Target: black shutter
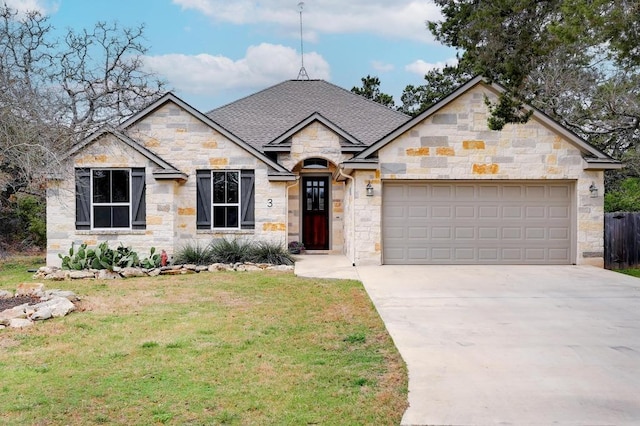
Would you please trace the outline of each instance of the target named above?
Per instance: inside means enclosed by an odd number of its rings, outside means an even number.
[[[131,170],[132,186],[132,192],[131,196],[132,208],[132,229],[146,229],[146,201],[145,168],[134,168]]]
[[[255,216],[254,212],[255,208],[255,175],[253,170],[241,170],[241,202],[240,206],[241,210],[241,229],[254,229],[255,225]]]
[[[211,174],[211,170],[197,170],[196,174],[197,192],[197,229],[211,229],[211,214],[212,206],[211,193],[212,189]]]
[[[76,204],[76,220],[75,222],[77,230],[87,230],[91,228],[90,201],[91,188],[90,187],[90,169],[86,168],[79,168],[75,170]]]

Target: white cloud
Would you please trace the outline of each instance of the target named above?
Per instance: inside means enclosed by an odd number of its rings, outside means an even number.
[[[49,0],[2,0],[0,3],[5,5],[12,9],[19,11],[21,13],[32,11],[36,11],[45,14],[52,13],[56,11],[59,6],[58,2],[53,1]]]
[[[426,20],[440,20],[442,16],[439,9],[433,2],[422,0],[351,0],[347,3],[342,0],[327,0],[320,2],[309,0],[304,3],[303,16],[305,39],[314,40],[321,33],[339,34],[344,33],[368,33],[382,36],[426,42],[432,42],[433,38],[426,27]],[[262,23],[278,25],[282,29],[294,35],[299,28],[297,1],[285,2],[278,0],[173,0],[173,3],[183,8],[196,10],[218,21],[228,22],[236,24],[253,24]]]
[[[423,76],[428,72],[434,69],[441,69],[448,65],[454,65],[458,62],[456,58],[451,58],[444,61],[433,63],[429,63],[425,61],[421,60],[417,60],[414,62],[405,66],[405,70],[409,72],[417,74]]]
[[[198,95],[215,95],[229,90],[258,89],[287,80],[297,78],[301,65],[300,55],[294,49],[284,46],[264,43],[257,46],[251,46],[247,49],[245,57],[237,60],[222,56],[215,56],[207,54],[192,55],[176,54],[170,54],[154,56],[148,56],[144,58],[145,66],[157,73],[168,81],[169,85],[182,93]],[[304,59],[306,71],[311,79],[330,79],[330,69],[328,64],[317,52],[305,53]]]
[[[372,61],[371,64],[374,70],[381,72],[389,72],[394,70],[395,66],[392,64],[384,63],[380,61]]]

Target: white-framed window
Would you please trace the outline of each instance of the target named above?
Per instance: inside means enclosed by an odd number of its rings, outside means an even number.
[[[240,175],[239,171],[228,171],[212,171],[212,225],[214,229],[229,228],[240,228],[240,194],[241,188]]]
[[[254,212],[254,175],[254,170],[196,170],[197,190],[197,229],[225,230],[242,229],[253,229],[255,225]]]
[[[97,229],[146,229],[145,168],[77,168],[76,173],[76,229],[80,230]]]
[[[131,181],[130,170],[126,169],[93,169],[91,173],[91,198],[92,226],[95,229],[108,228],[130,228],[131,220]]]

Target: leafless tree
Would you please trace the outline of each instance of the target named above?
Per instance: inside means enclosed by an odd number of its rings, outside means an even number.
[[[91,30],[68,30],[63,39],[57,39],[47,17],[37,12],[20,13],[5,5],[0,7],[0,221],[3,213],[11,204],[16,195],[26,193],[42,197],[44,188],[43,181],[45,174],[55,172],[60,155],[75,143],[105,124],[117,125],[137,110],[156,99],[166,90],[164,82],[144,69],[142,59],[147,50],[144,44],[144,25],[134,28],[122,28],[116,23],[97,22]]]

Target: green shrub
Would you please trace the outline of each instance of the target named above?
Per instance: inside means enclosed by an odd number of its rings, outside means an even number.
[[[210,244],[203,246],[197,241],[195,242],[187,243],[179,250],[174,254],[173,263],[176,264],[186,264],[207,265],[215,262]]]
[[[46,223],[45,204],[35,196],[28,195],[17,198],[17,212],[23,223],[26,223],[28,238],[32,240],[35,245],[39,247],[46,247]]]
[[[640,178],[626,178],[621,183],[619,189],[605,193],[604,204],[606,212],[615,212],[619,211],[628,212],[633,212],[640,211]]]
[[[232,240],[224,239],[213,240],[209,245],[214,261],[220,263],[229,263],[229,264],[246,262],[252,260],[251,255],[251,243],[246,240],[238,239],[237,238]]]
[[[284,245],[270,242],[261,241],[251,245],[251,261],[257,263],[267,263],[279,265],[294,265],[294,260],[289,251]]]

